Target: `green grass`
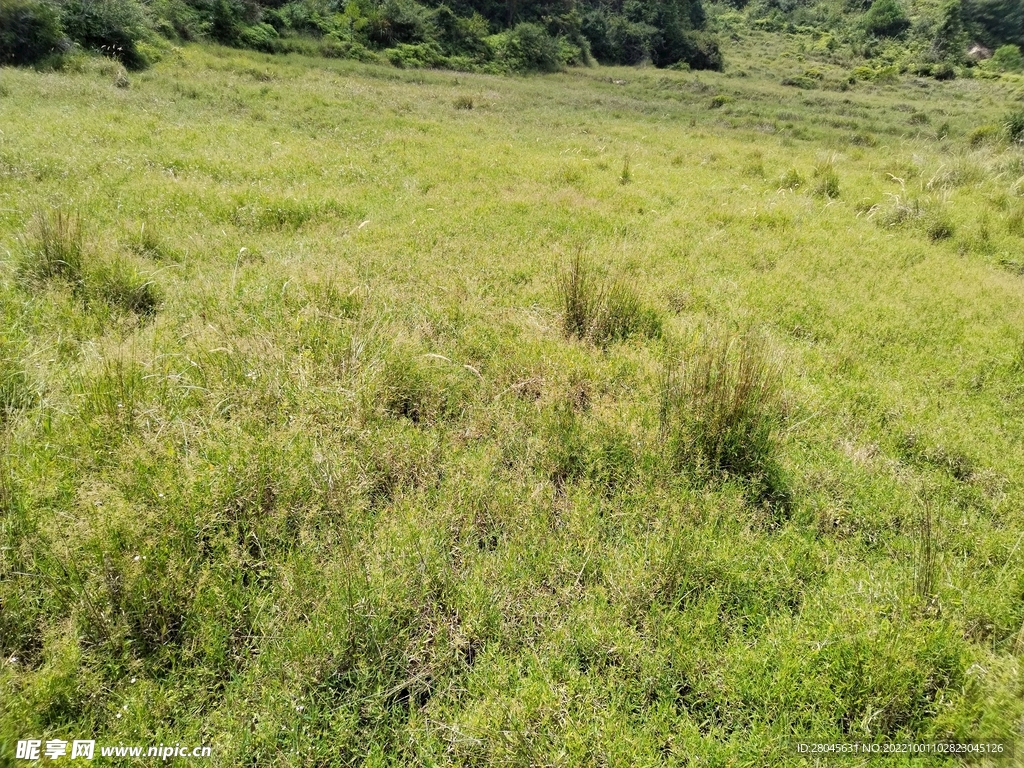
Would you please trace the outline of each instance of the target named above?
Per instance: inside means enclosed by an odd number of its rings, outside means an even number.
[[[185,46],[119,89],[103,65],[87,60],[71,73],[0,69],[0,408],[0,762],[12,762],[17,738],[95,738],[106,744],[211,744],[214,764],[813,765],[792,750],[793,740],[1019,739],[1023,713],[1024,559],[1022,404],[1021,149],[994,133],[973,142],[978,126],[998,125],[1012,109],[1017,80],[845,80],[843,63],[809,50],[800,36],[751,34],[734,43],[725,74],[593,68],[522,80]],[[616,317],[642,319],[635,332],[575,333],[559,274],[582,252],[602,303],[621,285]],[[43,248],[39,222],[53,210],[77,215],[81,279],[23,265],[71,263]],[[704,371],[684,388],[665,387],[665,371]],[[813,66],[810,90],[780,84]],[[713,339],[760,339],[743,348]],[[928,756],[913,765],[954,764]]]

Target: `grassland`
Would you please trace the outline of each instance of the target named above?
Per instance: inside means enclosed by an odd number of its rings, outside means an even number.
[[[801,765],[792,740],[921,741],[943,738],[1019,740],[1024,716],[1024,411],[1024,151],[1001,140],[998,125],[1020,100],[1020,79],[848,83],[848,70],[801,38],[753,35],[732,42],[725,74],[598,68],[524,79],[418,71],[190,45],[131,78],[94,59],[62,74],[0,69],[0,395],[3,399],[0,517],[0,765],[12,762],[17,738],[95,738],[105,743],[212,744],[214,765]],[[728,434],[758,450],[740,464],[698,430],[740,413],[698,381],[701,368],[750,372],[757,414]],[[597,316],[643,321],[568,323],[571,264],[587,268]],[[737,349],[755,363],[728,370]],[[954,764],[935,757],[883,764]]]

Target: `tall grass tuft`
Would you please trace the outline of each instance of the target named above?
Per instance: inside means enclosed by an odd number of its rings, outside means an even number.
[[[565,335],[603,345],[636,335],[656,338],[661,332],[661,320],[653,310],[644,306],[639,294],[631,284],[621,281],[609,285],[599,277],[595,268],[579,251],[558,274],[556,280],[556,289],[563,312],[563,328]]]
[[[813,189],[815,195],[832,199],[838,198],[840,194],[840,180],[833,161],[830,159],[820,163],[814,168],[814,176],[816,180]]]
[[[162,293],[154,283],[143,276],[127,261],[119,259],[99,266],[92,271],[88,280],[88,297],[102,301],[108,305],[144,317],[149,317],[155,314],[162,300]]]
[[[80,217],[57,207],[50,212],[40,211],[36,213],[31,230],[24,243],[24,251],[18,267],[19,274],[24,278],[36,282],[45,282],[52,279],[61,279],[76,285],[81,283],[83,275],[83,242]]]
[[[777,428],[781,419],[781,367],[763,340],[756,336],[706,332],[687,356],[669,360],[662,380],[661,427],[675,468],[701,480],[732,477],[750,481],[758,499],[772,502],[783,501],[785,494],[775,460]]]

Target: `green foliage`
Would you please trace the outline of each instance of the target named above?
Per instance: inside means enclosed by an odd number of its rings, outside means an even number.
[[[817,50],[817,31],[723,35],[734,72],[584,69],[537,79],[442,73],[185,44],[118,91],[119,64],[80,54],[52,73],[5,67],[0,92],[0,182],[7,191],[0,229],[0,744],[91,734],[102,743],[135,743],[143,733],[212,746],[223,765],[791,765],[794,739],[831,743],[1017,738],[1024,710],[1020,684],[1022,456],[1016,433],[1022,382],[1022,153],[991,130],[1019,106],[1012,77],[950,85],[905,77],[904,65],[928,58],[938,7],[919,4],[908,42],[863,41],[853,26],[836,33],[837,51]],[[385,62],[348,12],[305,6],[236,17],[276,27],[281,46],[338,44]],[[81,244],[80,279],[47,267],[37,279],[20,266],[44,239],[29,213],[61,202],[87,222],[87,235],[48,239]],[[562,331],[569,307],[544,262],[583,243],[592,255],[582,342]],[[665,363],[658,320],[670,338],[709,326],[764,328],[772,344],[711,332]],[[815,163],[834,156],[844,203],[813,197]],[[897,71],[898,88],[869,78],[840,91],[854,64]],[[811,93],[780,87],[780,77],[813,70],[825,75]],[[134,298],[159,281],[159,313],[149,323]],[[760,349],[773,377],[742,361],[742,343]],[[567,23],[540,21],[551,39],[572,41]],[[507,4],[479,11],[505,30]],[[708,111],[711,98],[725,92],[736,99],[726,110]]]
[[[385,54],[389,62],[398,68],[426,68],[442,66],[447,60],[440,48],[434,43],[419,43],[415,44],[401,43],[395,47],[386,50]]]
[[[949,0],[940,8],[939,17],[939,22],[932,40],[930,55],[933,61],[945,63],[947,67],[950,62],[962,62],[964,58],[969,39],[964,24],[961,0]],[[937,79],[949,79],[947,78],[937,77]]]
[[[1016,44],[1008,44],[1000,47],[993,54],[991,61],[991,65],[1003,72],[1021,72],[1024,67],[1024,58],[1021,53],[1021,49]]]
[[[141,69],[149,64],[137,46],[146,36],[147,26],[144,11],[136,0],[66,0],[62,14],[65,27],[72,38],[84,48],[100,52],[121,62],[130,69]]]
[[[489,38],[489,43],[494,51],[495,62],[506,71],[523,73],[534,72],[553,72],[559,70],[562,64],[558,42],[539,24],[524,22],[507,31]]]
[[[268,53],[275,50],[279,36],[274,27],[266,23],[260,23],[244,27],[239,34],[239,41],[243,46]]]
[[[908,30],[911,23],[904,9],[898,0],[874,0],[870,8],[863,18],[864,27],[869,34],[879,37],[898,37]]]
[[[996,48],[1006,44],[1024,45],[1024,5],[1018,0],[963,0],[965,18],[973,33],[981,42],[991,48]]]
[[[29,65],[43,60],[66,49],[66,42],[58,15],[50,4],[37,0],[0,0],[0,64]]]
[[[6,422],[13,411],[25,408],[33,403],[35,399],[35,394],[29,377],[27,373],[17,345],[5,338],[0,338],[0,427]],[[0,497],[0,505],[4,501]],[[0,488],[0,495],[4,492]]]

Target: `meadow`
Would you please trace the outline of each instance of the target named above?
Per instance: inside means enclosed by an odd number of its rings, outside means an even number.
[[[211,744],[213,765],[820,765],[793,742],[1002,740],[1024,755],[1024,303],[1024,149],[1005,140],[1004,120],[1021,105],[1021,77],[935,81],[903,75],[860,76],[808,36],[747,32],[726,41],[724,73],[597,67],[523,78],[417,70],[189,44],[137,74],[104,59],[77,58],[63,71],[0,70],[0,765],[13,764],[17,739],[94,738],[106,744]],[[842,765],[958,765],[951,757],[844,758]]]

